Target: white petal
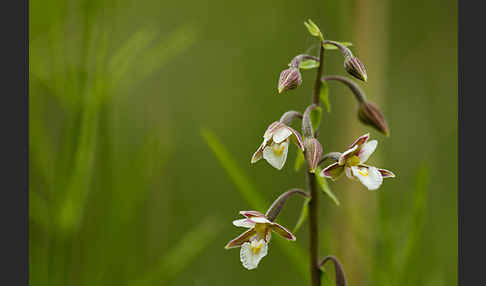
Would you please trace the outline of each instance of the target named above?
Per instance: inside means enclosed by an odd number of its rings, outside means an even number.
[[[350,167],[345,167],[345,173],[348,178],[353,180],[357,180],[356,179],[353,175],[352,171]]]
[[[233,225],[238,226],[236,227],[241,227],[250,228],[254,226],[254,223],[245,218],[243,219],[235,220],[233,221]]]
[[[273,141],[276,143],[280,143],[289,137],[292,133],[288,128],[282,127],[281,127],[273,133]]]
[[[275,168],[281,170],[284,165],[287,157],[288,149],[288,141],[285,141],[280,144],[274,143],[273,141],[271,146],[266,146],[263,151],[263,158],[271,165]]]
[[[278,121],[276,121],[269,125],[263,136],[265,142],[271,139],[273,135],[274,131],[281,127],[284,124]]]
[[[373,152],[374,152],[377,146],[378,142],[377,140],[372,140],[363,144],[362,148],[359,153],[358,156],[360,160],[360,163],[365,163]]]
[[[374,167],[356,166],[352,166],[354,167],[351,167],[353,175],[365,186],[370,190],[375,190],[379,188],[383,181],[382,175],[381,174],[378,170],[378,169]]]
[[[247,219],[252,221],[250,222],[257,223],[271,223],[267,218],[263,217],[252,217]]]
[[[268,247],[267,243],[263,239],[261,240],[249,242],[245,242],[241,247],[240,254],[240,260],[245,268],[249,270],[256,269],[260,261],[263,257],[267,255]],[[255,253],[253,250],[253,248],[261,244],[261,248]]]

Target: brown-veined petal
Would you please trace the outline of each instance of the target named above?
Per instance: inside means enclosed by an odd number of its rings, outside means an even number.
[[[264,141],[253,155],[251,159],[251,163],[256,163],[258,161],[263,158],[263,150],[266,144],[266,141]]]
[[[320,175],[323,177],[329,178],[333,180],[334,181],[338,179],[342,174],[344,170],[345,167],[337,163],[333,163],[321,171]]]
[[[249,211],[240,211],[239,213],[244,216],[248,218],[255,217],[265,217],[263,216],[265,215],[260,212],[252,210],[247,210]]]
[[[302,137],[299,132],[298,132],[292,128],[291,127],[287,127],[292,133],[293,136],[291,138],[294,143],[303,151],[304,151],[304,143]]]
[[[384,169],[378,169],[378,170],[381,174],[383,178],[394,178],[395,176],[396,175],[392,172],[388,170]]]
[[[354,147],[356,145],[361,145],[365,143],[369,138],[370,136],[368,132],[367,134],[365,134],[361,136],[352,143],[349,147],[350,148]]]
[[[295,241],[296,239],[295,235],[293,234],[288,230],[284,227],[277,223],[274,223],[271,225],[271,229],[278,234],[284,238],[289,239],[287,240]]]
[[[244,243],[250,240],[251,237],[256,234],[256,232],[254,228],[252,228],[247,231],[243,233],[234,239],[227,243],[227,244],[224,249],[228,249],[238,247],[242,245]]]
[[[339,166],[340,165],[344,165],[345,164],[347,159],[355,155],[358,151],[358,149],[360,145],[354,145],[354,146],[342,153],[338,161]]]

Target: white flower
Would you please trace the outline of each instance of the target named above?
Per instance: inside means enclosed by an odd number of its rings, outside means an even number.
[[[281,122],[276,121],[269,126],[263,136],[263,142],[253,156],[250,163],[254,163],[263,158],[272,166],[280,170],[285,164],[288,152],[289,143],[289,139],[293,139],[294,143],[302,150],[304,150],[303,140],[300,134],[292,128]]]
[[[280,224],[272,222],[262,214],[256,211],[240,211],[240,213],[247,218],[233,221],[234,226],[249,228],[248,230],[236,238],[230,241],[225,247],[226,249],[238,247],[241,247],[240,252],[240,259],[244,267],[249,270],[255,269],[263,257],[267,255],[268,249],[268,244],[270,241],[272,231],[289,240],[293,241],[296,239],[294,235]]]
[[[321,172],[321,176],[337,180],[342,174],[344,172],[348,178],[359,181],[370,190],[375,190],[379,188],[383,182],[383,178],[395,177],[395,175],[390,171],[383,169],[379,169],[375,167],[364,164],[375,150],[377,146],[378,142],[375,140],[368,141],[369,137],[369,134],[365,134],[357,139],[340,157],[337,162],[327,167]]]

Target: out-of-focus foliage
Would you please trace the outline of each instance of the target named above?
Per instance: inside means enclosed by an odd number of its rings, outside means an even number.
[[[388,179],[378,191],[370,192],[358,184],[344,180],[326,182],[340,203],[339,207],[323,192],[320,215],[322,256],[332,254],[340,258],[351,285],[455,285],[457,280],[457,3],[453,1],[344,0],[338,1],[284,1],[213,1],[97,0],[30,0],[30,107],[30,285],[235,285],[264,284],[301,285],[307,282],[307,223],[303,218],[296,243],[273,237],[268,256],[251,272],[241,268],[238,250],[224,250],[225,243],[241,232],[230,223],[242,209],[264,210],[281,192],[294,187],[305,188],[304,168],[294,171],[295,151],[291,151],[286,166],[280,172],[262,162],[250,164],[251,156],[261,142],[264,129],[289,109],[302,111],[310,102],[316,69],[302,70],[303,84],[297,89],[278,96],[276,88],[279,74],[297,53],[316,54],[318,45],[302,23],[311,17],[327,39],[352,42],[351,50],[367,67],[368,83],[359,83],[368,97],[382,108],[392,133],[388,139],[357,121],[355,104],[348,90],[334,82],[327,85],[331,113],[324,112],[318,134],[325,153],[344,150],[351,140],[369,131],[380,145],[370,164],[392,170],[398,178]],[[291,199],[277,220],[291,229],[300,219],[303,200]],[[345,75],[342,56],[337,51],[325,50],[324,72]],[[326,283],[334,278],[329,267]]]

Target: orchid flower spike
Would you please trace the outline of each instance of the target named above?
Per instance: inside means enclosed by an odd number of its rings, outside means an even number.
[[[370,166],[364,164],[375,150],[377,146],[378,142],[375,140],[368,141],[369,137],[369,134],[365,134],[357,139],[339,158],[338,162],[334,163],[327,167],[321,172],[321,176],[335,180],[339,178],[344,171],[347,177],[354,180],[357,180],[370,190],[375,190],[379,188],[384,178],[392,178],[396,176],[390,171]]]
[[[246,218],[232,221],[234,226],[248,228],[250,229],[226,244],[225,248],[227,249],[241,247],[240,252],[240,259],[244,267],[249,270],[255,269],[263,257],[267,255],[268,249],[268,244],[270,240],[272,231],[289,240],[295,241],[296,237],[288,230],[279,224],[271,221],[263,214],[257,211],[239,211]]]
[[[256,152],[252,155],[251,163],[254,163],[263,158],[271,165],[275,168],[280,170],[284,165],[287,157],[288,151],[289,139],[293,139],[294,143],[303,151],[304,147],[303,141],[301,135],[297,131],[283,123],[278,121],[275,121],[268,127],[263,136],[263,142]]]

